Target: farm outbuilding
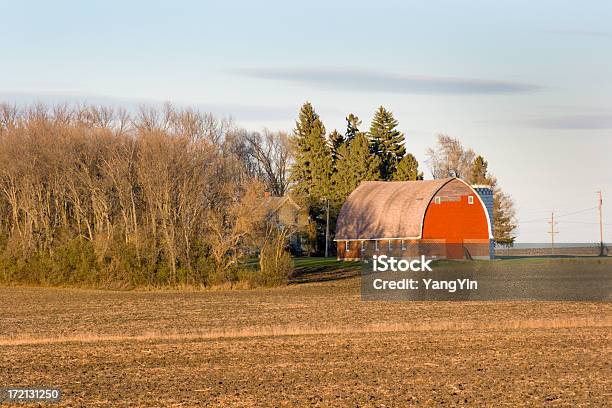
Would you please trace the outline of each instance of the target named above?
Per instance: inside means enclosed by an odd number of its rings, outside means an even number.
[[[308,212],[302,208],[288,195],[282,196],[272,196],[266,192],[263,198],[263,204],[266,210],[268,219],[272,221],[280,228],[290,231],[289,243],[292,253],[301,255],[306,249],[299,231],[305,228],[308,224]]]
[[[336,236],[338,258],[342,260],[363,259],[374,254],[404,257],[423,255],[435,258],[460,259],[490,259],[492,255],[492,194],[489,187],[479,186],[477,190],[459,178],[435,179],[434,180],[394,182],[372,181],[363,182],[349,196],[341,209],[337,223]]]

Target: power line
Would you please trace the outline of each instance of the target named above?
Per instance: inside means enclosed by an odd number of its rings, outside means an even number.
[[[599,222],[595,222],[577,221],[562,221],[559,223],[566,224],[582,224],[595,225],[599,225]],[[602,225],[608,226],[612,226],[612,224],[610,223],[602,223]]]
[[[561,214],[556,216],[555,218],[567,217],[568,216],[577,214],[592,210],[593,210],[599,207],[596,206],[580,210],[570,212]],[[518,220],[519,223],[528,223],[539,222],[549,220],[549,217],[543,217],[541,218],[533,219],[524,221]]]
[[[558,219],[591,211],[598,209],[598,222],[580,221],[576,221],[568,220],[570,221],[561,220],[560,223],[565,224],[594,225],[599,225],[600,245],[601,250],[599,255],[603,256],[605,254],[603,225],[610,226],[610,223],[603,223],[602,216],[602,208],[603,204],[602,195],[602,191],[597,191],[597,205],[592,207],[582,209],[558,214],[556,217],[553,211],[549,221],[548,218],[537,218],[526,220],[516,220],[519,225],[531,223],[541,223],[546,220],[550,226],[550,230],[546,232],[551,236],[551,254],[554,255],[555,245],[555,235],[560,233],[556,228],[559,223]]]
[[[594,206],[594,207],[589,208],[572,212],[563,214],[557,216],[557,218],[559,218],[567,216],[581,213],[592,210],[598,208],[598,206]]]
[[[530,220],[524,221],[518,220],[518,223],[521,224],[529,223],[540,222],[545,221],[549,219],[547,216],[546,218],[542,218]]]

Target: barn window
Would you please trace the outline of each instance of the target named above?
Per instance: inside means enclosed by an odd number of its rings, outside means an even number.
[[[388,250],[392,250],[393,248],[392,240],[389,240],[388,243]]]
[[[472,195],[468,196],[468,204],[474,204],[474,196],[470,196]]]
[[[345,250],[347,253],[350,249],[350,243],[349,241],[345,241]]]
[[[374,241],[375,245],[375,251],[378,251],[379,249],[379,247],[378,240],[376,240]]]
[[[405,241],[403,240],[401,240],[401,249],[402,251],[406,250],[406,248]]]
[[[441,199],[439,196],[437,198],[436,196],[434,200],[435,204],[439,204],[441,203]]]

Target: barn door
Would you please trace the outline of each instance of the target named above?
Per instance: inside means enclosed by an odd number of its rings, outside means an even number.
[[[463,240],[459,238],[454,238],[456,239],[449,240],[450,242],[447,241],[447,259],[464,259],[465,254],[463,244]]]

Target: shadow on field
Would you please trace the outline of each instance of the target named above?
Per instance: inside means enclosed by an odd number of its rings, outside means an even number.
[[[292,284],[308,283],[340,280],[360,276],[361,262],[354,262],[339,261],[333,258],[302,257],[294,259],[295,270],[293,277],[288,281]]]

